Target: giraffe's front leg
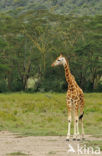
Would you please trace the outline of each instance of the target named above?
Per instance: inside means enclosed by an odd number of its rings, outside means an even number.
[[[76,140],[76,120],[74,120],[74,131],[73,140]]]
[[[74,120],[74,131],[73,140],[80,140],[79,127],[78,121],[78,117],[76,116]]]
[[[71,117],[72,116],[68,117],[68,129],[66,141],[69,141],[70,140],[70,136],[71,124]]]
[[[70,136],[71,124],[71,102],[69,101],[67,101],[68,113],[68,129],[66,141],[69,141],[70,140]]]

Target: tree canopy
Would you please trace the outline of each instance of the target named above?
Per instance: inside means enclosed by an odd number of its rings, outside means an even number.
[[[14,91],[29,90],[27,86],[28,79],[32,78],[34,80],[34,84],[31,90],[34,91],[66,91],[67,85],[65,79],[63,67],[51,68],[51,64],[57,56],[61,53],[66,56],[69,62],[71,71],[79,85],[86,91],[93,91],[95,90],[102,91],[102,51],[101,53],[102,45],[102,15],[76,17],[72,15],[63,15],[50,13],[49,11],[40,9],[41,10],[28,11],[16,17],[9,14],[1,13],[0,18],[0,72],[0,92],[7,91]],[[16,0],[15,3],[19,3]]]

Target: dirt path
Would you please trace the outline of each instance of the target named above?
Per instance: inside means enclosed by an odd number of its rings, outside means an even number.
[[[18,156],[16,154],[18,151],[18,155],[23,156],[25,154],[27,154],[27,156],[74,156],[79,155],[77,156],[81,155],[77,153],[69,152],[67,151],[71,148],[69,147],[73,147],[75,151],[76,150],[77,150],[79,143],[80,142],[74,141],[66,142],[65,139],[66,139],[65,136],[38,136],[20,137],[19,135],[13,134],[9,132],[5,131],[1,132],[0,133],[0,156],[5,156],[9,155],[10,156],[14,155]],[[94,137],[87,136],[87,139],[91,140],[95,140],[97,138],[92,138]],[[82,155],[86,156],[90,156],[92,154],[81,154]],[[102,156],[102,152],[101,154],[98,156]],[[100,137],[99,139],[101,139]]]

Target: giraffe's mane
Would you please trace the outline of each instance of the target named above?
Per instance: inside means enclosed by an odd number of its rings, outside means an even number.
[[[65,59],[68,66],[69,68],[69,62],[67,57],[65,56],[63,56]]]
[[[67,57],[65,56],[63,56],[65,59],[67,63],[67,64],[69,68],[69,62]],[[73,74],[71,72],[71,75],[73,79],[74,81],[75,79],[75,78]]]

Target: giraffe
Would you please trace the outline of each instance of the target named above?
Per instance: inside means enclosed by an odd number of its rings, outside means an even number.
[[[69,64],[65,57],[61,54],[53,63],[51,66],[54,67],[54,66],[63,65],[65,70],[65,77],[68,84],[68,88],[66,98],[68,113],[68,129],[66,141],[69,141],[70,139],[71,122],[72,120],[72,113],[71,113],[73,109],[74,117],[74,131],[73,140],[80,140],[79,129],[79,120],[81,121],[82,135],[82,139],[84,139],[84,130],[83,123],[84,107],[84,95],[82,89],[80,88],[75,80],[74,76],[71,73],[69,66]],[[78,112],[80,108],[80,115],[78,118]]]

